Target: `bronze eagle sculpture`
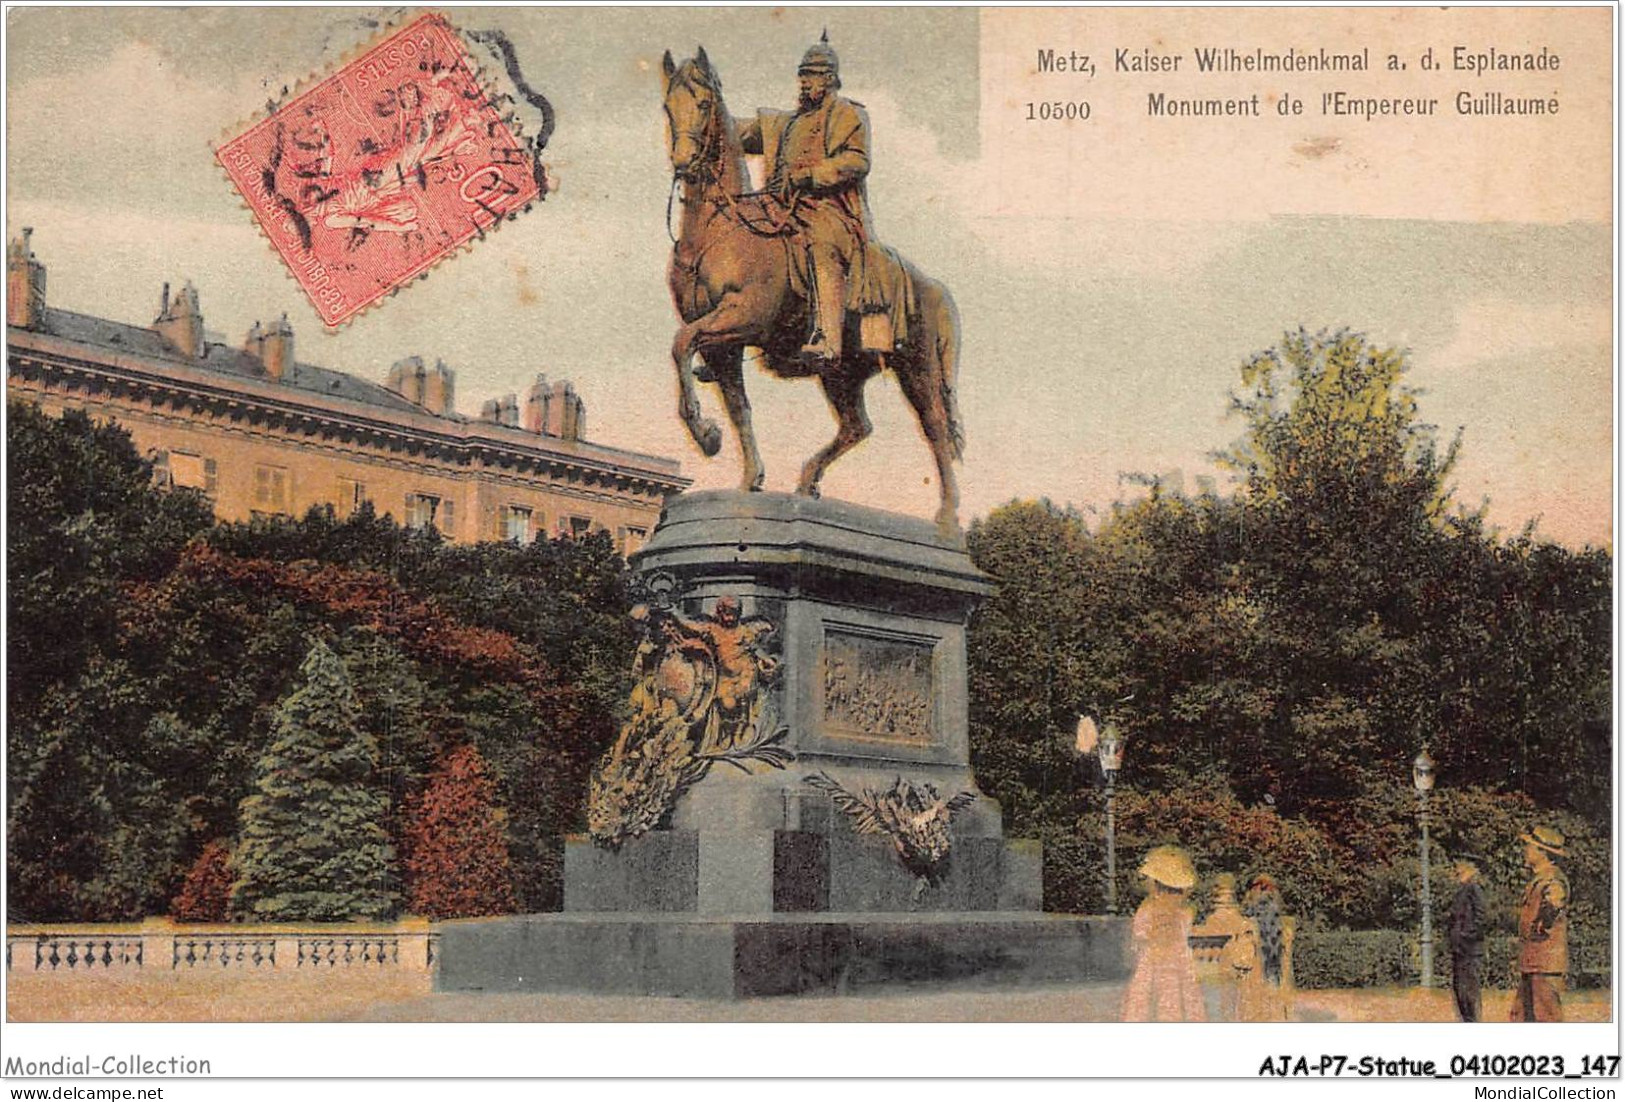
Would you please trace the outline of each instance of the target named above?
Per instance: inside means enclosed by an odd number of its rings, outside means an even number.
[[[805,776],[804,782],[829,795],[837,808],[850,816],[856,834],[881,834],[890,838],[902,866],[917,878],[912,901],[917,903],[928,887],[939,887],[948,869],[951,846],[949,824],[953,816],[978,799],[976,792],[963,791],[945,801],[930,783],[914,783],[898,775],[888,790],[878,792],[865,788],[855,795],[824,772]]]

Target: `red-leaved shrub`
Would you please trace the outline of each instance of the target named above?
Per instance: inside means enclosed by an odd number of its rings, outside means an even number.
[[[406,835],[408,908],[413,913],[436,919],[511,913],[515,908],[505,811],[496,806],[496,792],[477,749],[471,743],[452,750],[432,775],[422,795],[413,808]]]
[[[230,851],[224,841],[213,840],[206,845],[187,873],[180,889],[171,902],[171,916],[179,922],[223,922],[227,920],[229,895],[233,877],[229,864]]]

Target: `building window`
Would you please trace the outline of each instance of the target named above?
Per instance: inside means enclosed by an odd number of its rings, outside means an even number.
[[[578,516],[566,516],[561,523],[561,532],[572,538],[584,538],[590,534],[592,526],[591,518]]]
[[[433,528],[446,535],[452,534],[454,523],[454,502],[434,495],[416,493],[406,495],[406,510],[407,526],[414,529]]]
[[[431,527],[435,525],[440,499],[431,495],[414,493],[406,495],[406,523],[409,528],[418,529]]]
[[[534,530],[533,523],[533,510],[527,506],[509,505],[504,508],[502,518],[502,538],[524,544],[531,542]]]
[[[256,511],[274,513],[284,513],[288,511],[289,497],[289,472],[287,468],[264,465],[258,465],[255,469],[254,506]]]
[[[648,541],[648,529],[643,527],[627,526],[620,529],[618,534],[621,554],[625,556],[630,555],[638,550]]]
[[[192,453],[163,451],[158,451],[153,455],[155,483],[161,488],[190,488],[199,490],[212,501],[216,496],[218,487],[218,473],[216,460]]]
[[[363,504],[368,500],[365,483],[355,480],[341,477],[337,481],[338,485],[336,511],[339,517],[349,517]]]

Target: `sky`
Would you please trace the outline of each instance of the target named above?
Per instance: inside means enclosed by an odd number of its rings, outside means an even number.
[[[1225,413],[1243,361],[1291,329],[1351,326],[1409,353],[1424,420],[1464,439],[1456,495],[1510,534],[1536,519],[1540,535],[1572,545],[1612,545],[1612,224],[1596,202],[1595,131],[1552,133],[1568,143],[1563,173],[1531,173],[1551,155],[1518,155],[1498,129],[1355,129],[1328,144],[1177,126],[1153,131],[1128,108],[1142,87],[1102,79],[1093,89],[1100,125],[1039,133],[1011,121],[1034,81],[1029,46],[1058,32],[960,9],[449,9],[457,27],[505,31],[528,80],[556,106],[558,125],[546,157],[560,191],[336,334],[323,328],[211,158],[210,145],[237,131],[286,86],[327,71],[406,9],[13,9],[7,13],[7,230],[31,225],[53,305],[134,323],[151,322],[162,282],[194,281],[208,328],[236,342],[254,321],[289,314],[302,359],[377,380],[403,355],[439,356],[458,371],[458,410],[472,416],[485,399],[524,389],[537,372],[572,380],[587,404],[589,436],[601,443],[679,458],[698,486],[734,486],[740,466],[731,435],[716,460],[702,458],[678,422],[669,350],[675,319],[665,284],[669,174],[660,101],[660,54],[707,47],[734,115],[791,104],[800,52],[826,29],[842,60],[843,93],[866,104],[874,133],[869,195],[879,235],[953,290],[965,330],[958,393],[969,444],[960,475],[965,520],[1015,498],[1047,497],[1096,515],[1139,490],[1122,476],[1153,473],[1192,490],[1242,427]],[[892,379],[877,378],[866,391],[876,434],[828,472],[825,495],[929,517],[937,505],[929,454]],[[815,383],[780,381],[746,368],[770,489],[791,489],[801,464],[835,429]],[[1097,14],[1093,23],[1059,29],[1104,46],[1176,36],[1149,15]],[[1566,127],[1584,125],[1585,59],[1568,44]]]

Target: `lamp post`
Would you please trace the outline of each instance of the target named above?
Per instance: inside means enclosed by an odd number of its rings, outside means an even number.
[[[1430,882],[1429,843],[1430,814],[1428,796],[1435,782],[1435,762],[1424,748],[1413,761],[1413,784],[1418,795],[1418,814],[1421,835],[1420,844],[1422,921],[1420,945],[1421,957],[1421,986],[1427,989],[1433,987],[1433,939]]]
[[[1115,851],[1115,787],[1117,772],[1121,766],[1123,750],[1123,739],[1115,723],[1108,719],[1104,724],[1097,747],[1098,757],[1105,781],[1106,819],[1106,863],[1107,913],[1113,915],[1117,914],[1117,889]]]

